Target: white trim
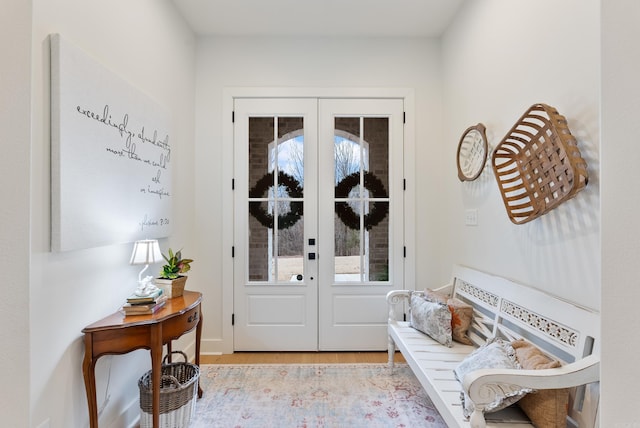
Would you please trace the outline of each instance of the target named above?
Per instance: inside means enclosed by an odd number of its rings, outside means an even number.
[[[414,90],[410,88],[303,88],[271,87],[267,88],[239,87],[229,87],[223,89],[223,103],[228,98],[234,99],[235,98],[342,98],[346,99],[351,98],[404,98],[414,95]]]
[[[415,132],[415,100],[414,91],[410,91],[405,95],[404,100],[405,123],[404,126],[404,166],[406,185],[405,193],[404,222],[404,235],[406,251],[406,256],[404,260],[404,283],[406,289],[415,289],[416,253],[416,185],[416,172],[415,163],[416,155]]]
[[[222,336],[218,351],[225,354],[233,353],[233,329],[231,322],[234,307],[233,296],[233,260],[230,249],[233,245],[233,227],[228,226],[233,223],[233,192],[230,186],[234,177],[233,171],[234,159],[233,149],[234,133],[233,124],[231,120],[234,109],[234,99],[239,98],[398,98],[403,99],[406,122],[404,126],[404,166],[406,183],[404,212],[405,218],[405,243],[407,254],[404,263],[404,283],[406,289],[415,289],[415,182],[415,91],[411,88],[325,88],[261,87],[223,87],[222,106],[222,208],[221,237],[222,253]]]

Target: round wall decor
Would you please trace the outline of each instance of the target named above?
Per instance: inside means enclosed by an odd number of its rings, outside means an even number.
[[[458,178],[462,181],[472,181],[479,177],[486,163],[488,152],[488,147],[486,135],[486,128],[481,122],[476,125],[467,128],[463,133],[460,139],[457,151],[457,159]]]

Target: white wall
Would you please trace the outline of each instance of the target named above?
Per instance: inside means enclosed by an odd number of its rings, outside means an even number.
[[[9,0],[3,2],[0,17],[0,50],[5,58],[0,63],[0,145],[2,152],[0,163],[0,269],[5,274],[0,286],[0,342],[2,346],[0,365],[3,369],[2,386],[4,390],[0,402],[0,413],[3,425],[14,427],[28,426],[29,420],[29,285],[29,199],[30,109],[31,3],[23,0]]]
[[[635,364],[635,353],[639,351],[640,320],[637,315],[637,303],[640,299],[640,282],[638,278],[638,260],[640,252],[640,230],[637,224],[640,201],[639,193],[635,186],[638,182],[638,166],[640,162],[640,146],[637,142],[638,120],[640,113],[640,54],[636,44],[640,38],[640,29],[637,24],[640,17],[640,4],[636,2],[610,1],[602,1],[602,219],[602,303],[604,339],[601,374],[601,427],[627,428],[640,426],[640,416],[637,409],[638,380],[640,376],[640,367]]]
[[[225,146],[233,143],[223,139],[224,120],[231,120],[230,114],[223,116],[222,96],[225,88],[235,87],[338,88],[415,88],[415,120],[407,125],[415,128],[416,157],[428,165],[425,169],[438,176],[441,169],[439,151],[441,146],[440,131],[440,113],[441,97],[438,42],[426,39],[290,38],[212,38],[200,39],[198,49],[196,119],[196,208],[197,217],[196,227],[207,240],[202,242],[199,257],[212,263],[211,280],[207,285],[207,298],[204,303],[205,326],[204,353],[231,349],[230,337],[224,337],[221,313],[221,303],[232,291],[232,283],[222,280],[220,261],[229,261],[230,247],[222,249],[223,210],[231,210],[231,200],[223,200],[218,190],[228,188],[230,182],[224,181],[221,172],[232,159],[225,157]],[[437,182],[433,181],[418,189],[421,194],[417,200],[424,222],[423,226],[435,233],[437,226],[433,219],[438,207],[432,203],[438,198]],[[423,256],[427,252],[423,266],[427,269],[437,265],[433,250],[421,248]],[[416,182],[407,184],[415,189]],[[227,288],[223,296],[223,282]]]
[[[88,426],[88,414],[81,365],[83,354],[82,328],[118,309],[133,289],[139,268],[127,265],[133,245],[127,244],[60,253],[50,253],[50,216],[49,53],[49,34],[58,33],[82,49],[99,62],[165,107],[169,111],[173,153],[173,233],[171,239],[161,242],[161,248],[184,246],[187,253],[193,247],[193,166],[195,38],[169,0],[119,0],[106,3],[95,0],[38,0],[33,2],[32,83],[33,87],[31,177],[32,182],[31,195],[31,344],[30,383],[32,427],[49,420],[52,428]],[[141,350],[124,356],[103,356],[96,366],[98,407],[104,403],[107,384],[110,399],[100,419],[100,426],[127,426],[138,416],[138,379],[150,366],[149,352]],[[158,271],[160,266],[151,266],[152,271]]]
[[[504,276],[594,308],[600,308],[600,218],[599,111],[600,61],[599,0],[571,0],[560,2],[549,0],[515,2],[507,0],[487,0],[480,2],[468,2],[443,38],[444,112],[444,157],[442,161],[447,167],[439,200],[443,214],[441,219],[446,236],[440,236],[443,252],[439,262],[444,268],[458,262]],[[482,122],[486,126],[490,147],[495,148],[528,107],[539,102],[550,104],[567,118],[570,130],[577,139],[579,148],[588,165],[589,183],[578,195],[547,214],[527,224],[517,225],[510,222],[491,168],[487,168],[477,181],[462,183],[456,177],[455,160],[457,145],[462,132],[469,126]],[[465,209],[478,209],[478,226],[464,226]]]

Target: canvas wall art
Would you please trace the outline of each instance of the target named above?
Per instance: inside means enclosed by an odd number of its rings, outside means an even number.
[[[166,109],[93,58],[89,54],[58,34],[51,36],[51,99],[52,247],[53,251],[67,251],[150,238],[167,237],[171,231],[171,158],[170,119]]]

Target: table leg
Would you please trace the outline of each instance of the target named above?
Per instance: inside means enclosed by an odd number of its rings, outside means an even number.
[[[150,349],[152,364],[152,392],[153,428],[159,428],[160,391],[161,381],[162,349],[163,351],[162,336],[162,327],[161,323],[151,326],[151,349]]]
[[[85,342],[85,353],[82,368],[84,379],[89,413],[90,428],[98,428],[98,414],[96,396],[95,367],[95,360],[93,359],[92,344],[92,338],[91,334],[85,334],[84,340]]]
[[[196,327],[195,363],[200,368],[200,349],[202,329],[203,321],[202,310],[200,305],[200,312],[197,326]],[[198,378],[198,398],[201,398],[203,394],[203,391],[200,385],[200,378]]]
[[[171,340],[167,342],[167,361],[168,363],[172,363],[172,342]]]

